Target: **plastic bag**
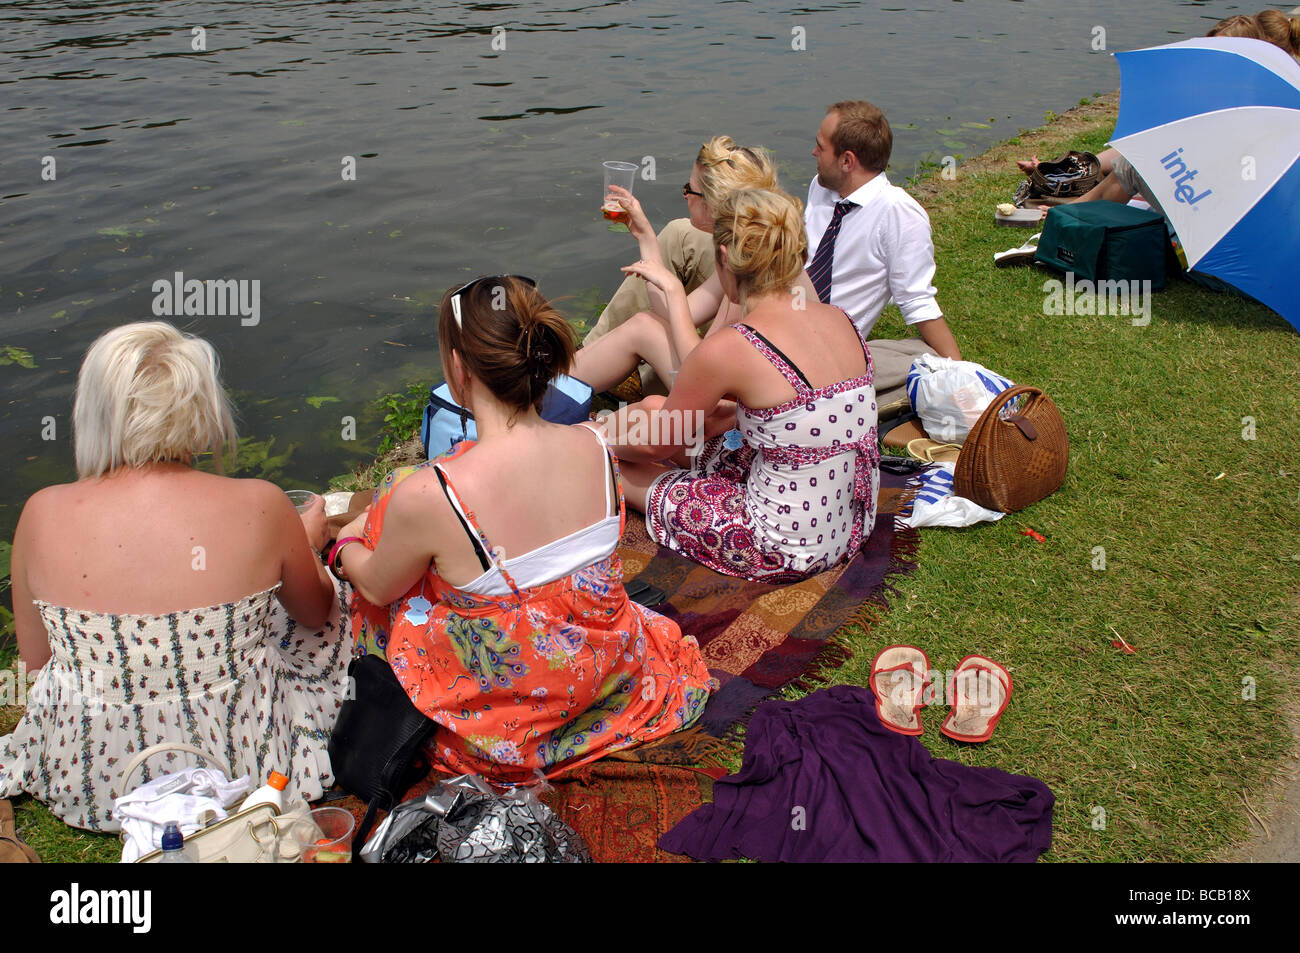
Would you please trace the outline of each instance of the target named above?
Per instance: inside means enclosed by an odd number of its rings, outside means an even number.
[[[966,527],[980,522],[1001,520],[1005,513],[985,508],[966,498],[955,496],[953,491],[955,464],[938,464],[925,475],[912,503],[911,512],[898,518],[899,524],[916,529],[927,527]]]
[[[539,787],[516,787],[502,794],[495,791],[481,778],[474,775],[464,775],[440,782],[423,797],[404,802],[389,813],[360,852],[362,862],[406,863],[447,862],[495,863],[592,862],[583,839],[539,800]]]
[[[995,396],[1013,385],[1011,381],[976,363],[948,359],[924,353],[914,361],[907,378],[907,392],[913,408],[931,438],[941,443],[962,444],[984,410]]]

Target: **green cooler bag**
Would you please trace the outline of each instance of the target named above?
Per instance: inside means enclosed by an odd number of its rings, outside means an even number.
[[[1165,285],[1168,236],[1163,216],[1156,212],[1102,200],[1055,206],[1048,212],[1034,259],[1062,272],[1073,272],[1077,280],[1151,281],[1151,290],[1162,290]]]

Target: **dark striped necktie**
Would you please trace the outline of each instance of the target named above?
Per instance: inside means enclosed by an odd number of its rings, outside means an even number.
[[[822,237],[814,257],[808,268],[808,274],[813,283],[819,298],[824,303],[830,303],[831,277],[833,267],[834,247],[844,216],[851,210],[860,206],[855,203],[845,200],[836,202],[832,218]]]

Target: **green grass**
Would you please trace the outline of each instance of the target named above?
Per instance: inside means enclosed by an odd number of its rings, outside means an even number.
[[[1133,327],[1126,316],[1045,316],[1043,310],[1045,271],[993,268],[992,253],[1022,242],[1027,232],[992,225],[993,207],[1009,198],[1020,177],[1010,159],[1036,152],[1045,159],[1077,147],[1100,149],[1113,128],[1113,108],[1086,103],[1088,120],[1023,135],[959,169],[955,182],[932,175],[917,182],[917,193],[930,212],[936,243],[939,297],[965,355],[1019,382],[1041,386],[1061,408],[1071,441],[1070,469],[1062,490],[1026,511],[969,530],[923,530],[918,565],[872,629],[850,628],[854,657],[830,677],[833,682],[865,685],[875,651],[894,642],[920,645],[940,671],[975,651],[1005,663],[1015,679],[1014,698],[990,742],[963,748],[938,734],[946,708],[927,709],[923,740],[936,756],[1040,777],[1056,792],[1054,845],[1045,859],[1067,861],[1203,860],[1248,837],[1243,792],[1257,805],[1293,742],[1283,718],[1296,684],[1300,647],[1295,621],[1300,589],[1300,442],[1295,369],[1300,363],[1300,335],[1262,306],[1177,281],[1155,298],[1149,327]],[[116,860],[115,839],[68,829],[28,797],[17,803],[19,829],[46,860]],[[901,336],[906,330],[892,308],[877,327],[876,336]],[[1117,632],[1139,650],[1127,656],[1111,646]],[[1255,418],[1256,440],[1242,440],[1243,416]],[[1106,570],[1091,568],[1098,545],[1106,550]],[[1255,680],[1255,700],[1242,699],[1245,677]],[[1026,527],[1045,535],[1044,544],[1019,534]],[[1105,811],[1105,829],[1094,828],[1098,807]]]
[[[947,670],[974,651],[1004,662],[1015,678],[1014,700],[988,744],[962,748],[937,733],[946,709],[926,710],[924,741],[940,757],[1038,776],[1057,794],[1052,859],[1075,861],[1202,860],[1249,836],[1243,791],[1256,803],[1293,743],[1283,716],[1295,686],[1299,569],[1300,443],[1295,369],[1300,362],[1300,335],[1264,306],[1178,280],[1155,297],[1149,327],[1134,327],[1126,316],[1044,316],[1045,271],[993,268],[992,253],[1021,243],[1025,232],[992,225],[993,207],[1009,198],[1020,177],[1010,159],[1031,147],[994,150],[1004,160],[947,182],[932,177],[924,195],[936,239],[938,297],[966,357],[1047,392],[1062,410],[1072,445],[1069,472],[1062,490],[1026,511],[970,530],[924,530],[919,566],[871,633],[855,630],[855,656],[832,681],[865,685],[872,657],[883,645],[912,642],[926,650],[935,669]],[[1067,139],[1049,133],[1031,148],[1045,159],[1079,147],[1100,151],[1114,126],[1112,113]],[[1139,649],[1133,656],[1111,647],[1116,632]],[[1243,417],[1254,417],[1256,440],[1243,440]],[[1106,570],[1091,568],[1097,546],[1105,548]],[[904,333],[896,315],[877,336]],[[1255,679],[1255,700],[1243,700],[1244,678]],[[1105,810],[1105,829],[1093,829],[1095,808]],[[1019,534],[1026,527],[1045,535],[1045,544]]]

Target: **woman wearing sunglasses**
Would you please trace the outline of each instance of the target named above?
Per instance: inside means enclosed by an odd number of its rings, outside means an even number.
[[[686,355],[700,342],[699,328],[712,319],[711,334],[733,322],[740,314],[725,297],[714,271],[710,238],[716,208],[727,195],[739,189],[768,189],[778,187],[775,168],[765,151],[738,146],[730,137],[718,136],[701,146],[688,181],[682,188],[690,220],[675,220],[657,237],[638,201],[627,191],[616,187],[611,191],[630,214],[629,229],[638,242],[641,260],[620,270],[630,276],[611,301],[575,359],[572,375],[588,383],[597,392],[608,390],[627,378],[644,360],[668,388]],[[674,278],[684,305],[659,290],[669,276]]]
[[[538,414],[548,382],[569,368],[574,352],[573,329],[526,277],[496,276],[476,280],[444,296],[439,309],[439,343],[444,373],[457,402],[473,412],[479,436],[436,461],[395,471],[386,478],[368,512],[343,529],[330,559],[362,597],[353,606],[359,652],[383,653],[415,705],[440,726],[434,737],[436,764],[452,774],[472,772],[501,783],[523,783],[686,727],[699,717],[712,685],[698,646],[675,623],[628,600],[617,549],[625,518],[617,462],[594,427],[549,424]]]
[[[719,572],[771,583],[791,582],[822,571],[853,554],[873,529],[879,480],[876,407],[872,365],[865,343],[847,313],[796,290],[808,255],[801,202],[780,191],[741,190],[725,198],[718,210],[713,232],[717,275],[727,296],[744,313],[740,322],[700,343],[685,360],[668,398],[651,397],[620,412],[616,433],[636,434],[625,422],[634,415],[663,416],[639,430],[662,442],[620,448],[630,503],[645,513],[647,530],[655,541]],[[737,402],[736,430],[708,440],[688,468],[675,468],[657,463],[686,448],[675,441],[682,431],[661,423],[711,409],[727,397]],[[675,279],[652,276],[670,296],[681,294]]]

